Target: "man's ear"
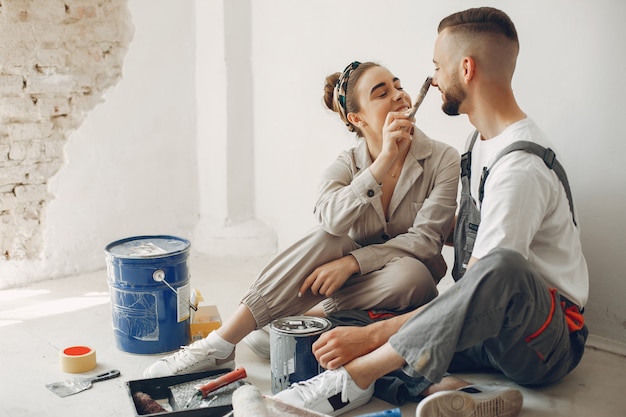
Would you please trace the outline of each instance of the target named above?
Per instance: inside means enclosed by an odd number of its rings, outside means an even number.
[[[463,58],[461,65],[462,67],[462,73],[463,79],[466,84],[474,78],[476,67],[476,62],[471,56],[467,56]]]

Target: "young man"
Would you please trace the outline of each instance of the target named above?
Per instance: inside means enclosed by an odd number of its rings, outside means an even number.
[[[492,8],[476,8],[453,14],[441,21],[434,50],[435,75],[432,83],[442,92],[443,110],[448,115],[466,114],[477,131],[471,135],[462,163],[461,179],[463,187],[454,238],[455,254],[454,285],[427,305],[411,313],[361,328],[339,327],[323,335],[315,347],[316,357],[329,371],[277,394],[281,400],[332,415],[337,415],[370,401],[375,380],[401,368],[407,391],[413,397],[425,397],[418,405],[417,416],[517,416],[522,406],[522,393],[512,388],[494,389],[473,385],[446,374],[446,371],[497,370],[518,384],[531,386],[552,383],[567,375],[581,360],[588,331],[581,312],[588,298],[588,270],[582,251],[567,179],[545,136],[537,126],[518,106],[511,87],[519,46],[515,26],[504,12]]]

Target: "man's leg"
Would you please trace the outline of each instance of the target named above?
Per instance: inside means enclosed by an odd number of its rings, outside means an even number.
[[[485,358],[492,367],[503,371],[516,382],[529,383],[540,380],[548,370],[542,363],[553,352],[563,345],[567,330],[561,309],[555,309],[553,296],[536,272],[519,253],[497,248],[474,265],[462,279],[428,305],[423,312],[410,319],[390,341],[392,347],[409,364],[403,368],[408,375],[423,376],[431,382],[439,382],[452,363],[455,353],[465,351],[473,346],[482,345]],[[550,333],[542,337],[543,345],[538,353],[532,343],[525,343],[526,339],[547,323],[550,318]]]

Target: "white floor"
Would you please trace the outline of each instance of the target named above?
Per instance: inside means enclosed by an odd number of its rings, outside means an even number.
[[[134,412],[126,387],[126,381],[140,379],[144,368],[161,356],[129,354],[116,349],[111,328],[111,317],[106,270],[60,280],[46,281],[22,288],[0,291],[0,417],[59,416],[75,415],[94,417],[133,416]],[[560,383],[540,390],[521,389],[525,397],[522,417],[557,416],[577,417],[600,416],[614,417],[626,415],[626,357],[590,348],[577,369]],[[239,297],[264,264],[266,259],[238,260],[194,258],[190,259],[191,287],[201,289],[207,304],[217,304],[223,319],[231,314]],[[45,384],[76,376],[60,371],[59,350],[72,345],[89,345],[97,351],[97,369],[86,374],[91,376],[108,369],[119,369],[123,375],[119,378],[97,383],[90,390],[65,398],[59,398],[45,388]],[[237,349],[237,366],[246,368],[248,375],[247,381],[257,386],[264,394],[270,394],[270,377],[269,362],[258,358],[242,343]],[[374,397],[370,404],[345,415],[349,417],[396,407]],[[502,385],[515,385],[494,375],[463,375],[467,380]],[[407,404],[400,408],[404,417],[414,416],[416,404]]]

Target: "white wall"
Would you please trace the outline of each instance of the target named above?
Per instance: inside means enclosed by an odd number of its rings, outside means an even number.
[[[67,149],[67,164],[51,182],[50,190],[55,196],[49,207],[47,219],[46,250],[39,273],[52,277],[104,268],[104,247],[110,242],[125,237],[146,234],[173,234],[189,238],[198,218],[198,184],[197,165],[194,157],[196,152],[195,69],[193,64],[195,53],[194,10],[192,2],[174,2],[166,0],[130,0],[129,5],[136,30],[126,57],[122,80],[105,95],[105,103],[99,105],[89,114],[84,125],[71,136]]]
[[[626,3],[618,0],[590,1],[578,0],[482,1],[452,0],[436,2],[356,0],[339,2],[331,0],[308,2],[280,1],[253,1],[253,50],[257,216],[275,228],[281,248],[294,240],[313,224],[312,210],[319,175],[340,150],[355,143],[335,114],[329,114],[320,102],[325,75],[341,70],[352,60],[373,60],[387,66],[401,78],[406,89],[414,96],[425,76],[432,72],[432,50],[438,22],[446,15],[469,7],[491,5],[505,10],[516,24],[522,46],[514,86],[521,107],[539,123],[555,143],[560,157],[567,168],[578,209],[584,247],[591,274],[591,296],[586,315],[593,333],[626,342],[626,302],[625,258],[626,228],[621,216],[626,210],[626,177],[623,160],[626,154],[623,99],[626,95],[626,56],[623,51],[626,40],[623,18],[626,14]],[[441,113],[439,96],[435,90],[430,92],[417,115],[417,123],[430,136],[461,147],[471,128],[465,116],[451,118]]]

